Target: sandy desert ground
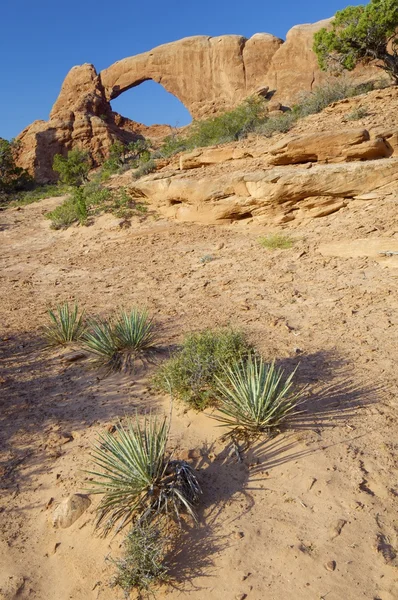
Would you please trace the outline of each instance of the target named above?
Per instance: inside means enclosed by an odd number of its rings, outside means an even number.
[[[261,247],[257,239],[266,229],[242,224],[215,227],[175,223],[151,217],[133,220],[130,228],[120,228],[120,221],[106,214],[90,227],[74,227],[62,232],[52,231],[43,215],[61,201],[57,197],[1,214],[1,418],[0,597],[45,600],[122,599],[122,591],[108,587],[113,570],[104,557],[118,554],[121,538],[99,538],[92,530],[97,497],[88,511],[68,529],[54,529],[51,522],[54,507],[67,495],[84,490],[92,440],[120,417],[150,409],[165,413],[170,401],[150,388],[154,365],[139,370],[134,376],[120,375],[102,378],[83,361],[68,362],[71,350],[45,350],[40,328],[46,321],[46,309],[66,300],[76,300],[91,314],[108,314],[118,306],[146,305],[154,315],[161,332],[163,356],[176,346],[187,332],[209,327],[232,325],[242,329],[267,359],[274,359],[289,370],[299,364],[298,383],[307,387],[304,411],[286,430],[274,438],[261,440],[238,463],[234,451],[219,440],[220,432],[209,417],[175,404],[171,442],[177,454],[189,452],[203,488],[198,527],[185,531],[171,566],[173,585],[159,591],[159,598],[279,600],[393,600],[398,598],[398,484],[397,391],[398,257],[378,254],[384,250],[398,250],[397,195],[391,194],[384,199],[354,202],[337,213],[287,230],[296,241],[292,249],[271,251]],[[205,264],[199,259],[208,254],[215,259]]]

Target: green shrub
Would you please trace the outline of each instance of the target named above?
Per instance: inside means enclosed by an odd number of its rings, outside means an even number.
[[[179,152],[196,148],[220,144],[241,139],[254,130],[265,121],[266,117],[265,109],[266,105],[265,101],[260,98],[252,97],[247,99],[240,105],[231,111],[227,111],[215,117],[198,121],[194,121],[189,130],[188,134],[180,136],[175,134],[165,139],[162,146],[156,155],[167,157]]]
[[[249,438],[278,427],[291,415],[296,412],[300,393],[292,394],[292,388],[295,371],[287,377],[284,376],[284,370],[276,368],[274,363],[266,365],[261,358],[251,357],[225,369],[222,378],[216,377],[218,391],[220,399],[219,412],[211,416],[228,429],[230,435]]]
[[[88,214],[87,206],[84,192],[84,188],[78,187],[73,190],[71,198],[75,206],[78,219],[81,224],[85,224],[87,220]]]
[[[297,120],[297,116],[291,111],[289,111],[279,116],[273,116],[268,118],[256,128],[255,132],[266,137],[271,137],[276,133],[287,133],[293,127]]]
[[[46,218],[51,219],[51,227],[57,230],[67,228],[74,223],[79,222],[79,214],[76,205],[71,197],[69,197],[59,206],[52,211],[46,214]]]
[[[85,334],[83,340],[85,346],[95,357],[95,362],[98,366],[103,367],[109,372],[116,371],[131,370],[136,359],[141,358],[153,351],[157,340],[153,322],[145,310],[132,309],[130,312],[122,311],[115,317],[110,320],[97,319],[92,321],[88,330]]]
[[[249,98],[233,110],[224,113],[216,117],[194,122],[190,130],[190,147],[200,147],[221,144],[226,142],[239,140],[255,129],[261,123],[265,120],[265,104],[264,100],[257,98]]]
[[[76,186],[80,186],[88,180],[88,175],[91,165],[91,161],[88,152],[80,149],[69,150],[66,157],[59,154],[55,154],[53,162],[53,170],[59,173],[59,177],[61,182],[67,185]]]
[[[158,151],[154,153],[154,158],[167,158],[176,154],[184,151],[189,149],[190,145],[189,138],[174,133],[164,139],[161,147]]]
[[[107,181],[113,174],[120,173],[126,170],[139,167],[151,159],[150,142],[144,139],[139,139],[128,144],[123,144],[122,142],[118,141],[111,145],[108,158],[103,163],[101,168],[100,177],[101,181]]]
[[[75,187],[72,191],[71,195],[60,205],[46,215],[52,222],[51,227],[57,230],[67,228],[74,223],[78,222],[82,225],[86,223],[88,216],[88,211],[84,193],[84,188],[80,187]]]
[[[15,164],[15,154],[18,147],[18,143],[14,141],[10,142],[4,139],[0,138],[0,194],[4,202],[9,201],[11,198],[7,195],[23,190],[28,190],[35,184],[33,179],[26,170],[19,167]]]
[[[48,314],[50,318],[50,324],[44,326],[44,335],[47,341],[48,345],[52,346],[59,345],[65,345],[72,342],[76,342],[80,340],[85,330],[84,311],[80,313],[76,302],[73,308],[69,307],[68,301],[57,306],[55,310],[49,310]]]
[[[248,354],[250,347],[240,332],[231,329],[223,330],[213,330],[209,329],[198,333],[191,333],[186,337],[180,350],[160,367],[154,379],[154,384],[158,389],[169,393],[186,402],[195,409],[202,410],[216,399],[217,395],[216,388],[216,377],[222,377],[224,365],[230,366]]]
[[[117,531],[132,523],[146,524],[157,521],[166,515],[180,520],[181,511],[185,511],[196,521],[194,507],[201,491],[193,470],[185,461],[173,460],[166,447],[168,439],[169,425],[166,418],[159,421],[151,416],[146,416],[142,426],[137,419],[128,421],[127,427],[117,424],[115,434],[106,432],[100,435],[93,451],[94,470],[87,472],[92,476],[90,493],[103,495],[97,509],[96,527],[102,528],[105,535],[115,527]]]
[[[345,119],[351,121],[360,120],[364,118],[369,115],[368,109],[365,107],[361,107],[361,106],[356,108],[350,113],[345,117]]]
[[[84,197],[86,204],[87,208],[101,207],[111,200],[113,196],[113,191],[109,189],[104,187],[99,183],[95,181],[90,181],[85,185],[83,189]]]
[[[268,249],[289,249],[294,246],[294,241],[287,235],[275,233],[276,234],[271,234],[263,237],[258,240],[261,246]]]
[[[299,118],[318,113],[334,102],[366,93],[372,90],[374,86],[371,84],[356,85],[348,79],[343,77],[336,79],[332,79],[321,86],[316,87],[311,93],[303,94],[299,103],[293,109],[294,114]]]
[[[168,569],[165,563],[165,558],[167,550],[167,541],[158,526],[145,524],[142,525],[136,524],[127,535],[124,541],[124,551],[123,558],[112,561],[116,569],[116,574],[112,582],[112,586],[120,586],[128,599],[133,589],[139,593],[138,598],[142,598],[144,594],[152,594],[155,586],[168,580]]]
[[[132,177],[136,180],[156,170],[156,162],[151,159],[147,161],[142,163],[139,167],[132,172]]]

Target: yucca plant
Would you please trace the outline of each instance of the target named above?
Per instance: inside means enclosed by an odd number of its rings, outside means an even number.
[[[138,354],[150,351],[154,348],[156,341],[156,336],[153,321],[146,310],[139,310],[135,308],[128,312],[124,310],[120,312],[115,323],[114,330],[116,338],[118,342],[119,349],[124,349],[133,354]]]
[[[285,421],[287,417],[297,412],[301,392],[293,393],[292,388],[296,369],[286,378],[283,370],[275,367],[275,363],[266,364],[261,357],[251,356],[250,357],[224,369],[224,378],[217,378],[217,388],[219,393],[220,405],[219,412],[211,416],[220,422],[221,426],[228,428],[231,435],[249,438],[278,427]]]
[[[180,520],[180,513],[183,509],[196,521],[194,507],[201,491],[193,469],[185,461],[173,460],[166,448],[169,429],[168,420],[165,418],[160,421],[150,415],[145,418],[141,426],[136,415],[135,421],[130,420],[125,428],[121,423],[117,425],[115,434],[107,433],[101,434],[93,452],[95,470],[88,472],[93,476],[91,493],[103,494],[98,510],[96,526],[102,528],[105,534],[115,527],[118,531],[125,526],[133,522],[148,523],[163,515],[170,515]]]
[[[128,312],[123,310],[113,319],[109,320],[99,319],[92,321],[89,331],[85,335],[83,339],[86,346],[96,357],[96,362],[110,371],[130,370],[136,358],[150,352],[155,347],[156,337],[153,321],[149,316],[147,311],[141,311],[135,308]]]
[[[109,371],[116,370],[121,370],[122,366],[122,358],[118,350],[118,342],[112,326],[110,322],[104,319],[97,318],[90,321],[89,327],[83,337],[83,344],[95,357],[95,362],[100,366],[104,367]]]
[[[49,309],[48,314],[50,318],[50,324],[44,326],[44,335],[47,341],[48,345],[52,346],[61,345],[65,345],[71,342],[76,342],[80,340],[85,330],[84,311],[79,314],[79,310],[77,302],[71,308],[67,302],[57,306],[55,310]]]

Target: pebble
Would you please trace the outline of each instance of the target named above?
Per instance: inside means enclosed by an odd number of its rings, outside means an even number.
[[[343,528],[346,524],[346,520],[342,519],[341,519],[337,521],[336,525],[331,528],[330,533],[330,537],[332,540],[339,536],[340,535]]]
[[[240,531],[236,531],[238,532],[234,532],[234,537],[237,539],[242,539],[244,536],[244,532]]]
[[[336,561],[333,560],[326,563],[325,567],[328,571],[333,572],[336,568]]]

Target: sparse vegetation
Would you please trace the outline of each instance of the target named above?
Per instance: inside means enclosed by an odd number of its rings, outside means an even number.
[[[312,92],[302,96],[300,103],[293,108],[293,112],[300,118],[313,114],[319,113],[329,105],[344,99],[360,95],[369,92],[374,88],[373,84],[354,85],[348,78],[340,77],[342,78],[333,78],[321,86],[316,86]]]
[[[266,102],[260,98],[251,97],[233,110],[224,113],[216,117],[194,122],[190,130],[190,146],[195,147],[200,147],[224,143],[238,140],[244,137],[266,119]]]
[[[277,133],[287,133],[294,125],[297,120],[297,116],[291,111],[287,111],[279,116],[274,116],[267,118],[264,122],[257,126],[255,132],[266,137],[271,137]]]
[[[274,249],[288,249],[292,248],[294,244],[294,240],[287,235],[276,233],[261,237],[258,241],[262,247],[273,250]]]
[[[62,204],[57,207],[52,211],[46,214],[46,218],[51,219],[51,227],[56,230],[67,228],[74,223],[79,222],[79,216],[77,207],[72,198],[68,197]]]
[[[351,121],[360,120],[364,118],[369,115],[368,109],[364,106],[360,106],[356,108],[345,117],[347,121],[348,120]]]
[[[80,341],[85,330],[84,311],[79,313],[79,309],[77,303],[74,304],[73,308],[69,306],[68,301],[57,306],[55,310],[50,309],[48,312],[50,319],[50,324],[44,326],[44,335],[47,341],[48,345],[52,346],[61,345],[65,345],[72,342],[76,342]]]
[[[19,192],[15,193],[10,196],[11,199],[10,206],[24,206],[40,200],[64,195],[70,193],[70,187],[62,184],[47,184],[45,185],[35,185],[32,190]]]
[[[111,320],[100,319],[92,320],[88,329],[83,338],[84,345],[95,357],[95,363],[109,372],[116,371],[131,370],[136,359],[147,355],[154,350],[156,342],[156,335],[153,322],[145,310],[132,309],[130,312],[122,311]]]
[[[355,85],[347,78],[339,78],[333,78],[328,82],[315,88],[311,93],[303,94],[299,103],[293,107],[293,110],[287,110],[278,116],[267,116],[265,99],[250,98],[233,110],[224,113],[216,117],[194,122],[185,135],[174,134],[165,139],[160,149],[154,156],[169,157],[177,153],[211,145],[217,145],[243,138],[252,132],[271,138],[275,133],[288,133],[298,120],[312,114],[318,113],[331,104],[340,100],[362,94],[374,89],[374,84]]]
[[[221,425],[229,430],[229,434],[235,436],[249,438],[278,427],[291,415],[297,410],[300,393],[292,393],[293,380],[295,371],[286,378],[282,369],[276,368],[274,363],[267,364],[260,358],[252,355],[231,367],[225,367],[222,378],[216,376],[217,390],[219,394],[220,402],[219,412],[212,415]]]
[[[128,144],[124,144],[120,141],[116,142],[110,147],[108,159],[102,164],[100,177],[101,181],[105,181],[113,174],[122,172],[126,168],[137,168],[141,167],[150,160],[151,156],[150,147],[150,141],[143,139],[139,139]]]
[[[87,222],[88,214],[88,210],[84,191],[84,187],[75,187],[72,191],[71,195],[67,197],[63,203],[45,216],[52,221],[51,227],[57,230],[67,228],[74,223],[78,222],[83,225]]]
[[[240,105],[234,109],[226,112],[215,117],[199,121],[195,121],[189,129],[188,135],[184,136],[174,135],[167,137],[159,151],[160,155],[167,157],[181,151],[190,150],[194,148],[220,144],[241,139],[245,137],[249,132],[253,131],[266,120],[266,102],[260,98],[251,97],[246,100]]]
[[[187,335],[180,350],[160,367],[155,377],[155,384],[158,389],[168,392],[187,403],[195,409],[201,410],[216,400],[217,395],[216,386],[216,377],[222,377],[224,370],[224,366],[230,366],[250,353],[250,347],[241,332],[230,329],[224,330],[213,330],[209,329],[204,331]]]
[[[77,148],[69,151],[66,157],[59,154],[55,154],[53,162],[53,170],[59,173],[60,182],[71,186],[80,186],[88,181],[88,174],[91,167],[91,160],[89,154],[85,151]]]
[[[91,216],[105,212],[111,213],[120,218],[126,218],[136,215],[144,215],[147,211],[147,206],[142,203],[138,203],[130,197],[124,187],[120,187],[116,189],[110,189],[105,187],[97,181],[90,181],[85,186],[73,188],[71,193],[61,205],[46,215],[52,222],[52,228],[57,229],[67,228],[74,223],[86,224]]]
[[[136,180],[156,170],[156,163],[154,160],[150,159],[150,160],[144,162],[137,168],[132,172],[132,177]]]
[[[342,69],[353,70],[358,63],[367,63],[374,60],[379,61],[378,66],[389,74],[394,83],[398,85],[398,5],[396,0],[372,0],[366,5],[350,6],[336,13],[330,28],[323,28],[314,35],[314,50],[318,57],[318,61],[321,69],[341,72]]]
[[[169,430],[169,424],[166,418],[159,420],[150,415],[145,417],[142,425],[137,418],[128,422],[127,426],[117,425],[115,434],[107,433],[101,434],[93,451],[94,471],[88,471],[93,479],[91,493],[104,494],[98,506],[96,526],[102,528],[105,535],[114,527],[118,531],[124,527],[133,523],[145,524],[156,522],[165,515],[180,521],[182,510],[196,520],[194,509],[201,491],[193,470],[186,461],[173,460],[166,448]]]
[[[116,574],[112,582],[113,587],[118,586],[122,588],[127,599],[129,597],[134,588],[138,593],[138,598],[151,594],[156,586],[168,580],[168,569],[164,562],[167,549],[167,541],[158,525],[145,523],[134,525],[124,540],[124,551],[123,558],[112,561],[116,568]]]

